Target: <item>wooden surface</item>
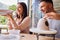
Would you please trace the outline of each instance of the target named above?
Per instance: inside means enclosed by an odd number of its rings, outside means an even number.
[[[37,40],[36,35],[26,34],[21,34],[20,40]],[[53,38],[52,37],[40,36],[39,35],[39,40],[53,40]],[[56,38],[56,40],[60,40],[60,38]]]

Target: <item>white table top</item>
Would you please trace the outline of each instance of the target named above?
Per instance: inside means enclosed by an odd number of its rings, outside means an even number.
[[[56,34],[58,32],[55,30],[51,30],[53,29],[49,30],[41,30],[37,28],[31,28],[30,31],[34,33],[43,34]]]

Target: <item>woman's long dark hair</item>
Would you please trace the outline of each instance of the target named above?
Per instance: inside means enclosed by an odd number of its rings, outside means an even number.
[[[16,3],[22,5],[23,9],[22,18],[23,16],[22,21],[26,16],[27,18],[27,7],[25,3],[23,2],[20,2]],[[16,17],[17,15],[17,18],[21,18],[20,17],[17,13]]]

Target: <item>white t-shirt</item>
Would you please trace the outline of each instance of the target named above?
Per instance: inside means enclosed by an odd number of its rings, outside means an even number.
[[[54,29],[58,31],[57,32],[56,37],[60,38],[60,20],[48,19],[49,27],[50,29]]]

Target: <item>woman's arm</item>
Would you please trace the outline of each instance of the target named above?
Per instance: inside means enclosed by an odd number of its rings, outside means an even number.
[[[13,28],[10,22],[9,24],[9,30],[13,29]]]
[[[10,21],[7,22],[8,28],[9,30],[14,29],[12,27],[12,23],[11,25]]]
[[[22,31],[26,29],[30,24],[31,20],[30,17],[26,17],[21,23],[19,26],[18,26],[12,17],[10,18],[10,22],[12,22],[12,24],[13,24],[15,29],[18,29]]]
[[[26,17],[21,23],[18,27],[18,29],[20,29],[22,31],[26,29],[26,28],[30,26],[31,22],[31,18],[30,17]]]

